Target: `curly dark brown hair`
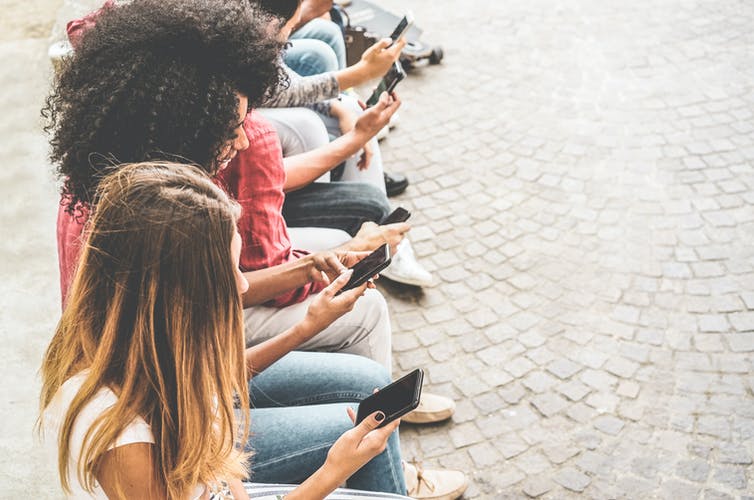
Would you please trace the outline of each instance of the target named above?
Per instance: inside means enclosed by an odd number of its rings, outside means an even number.
[[[136,0],[131,3],[104,8],[96,17],[96,24],[83,33],[73,55],[64,62],[41,114],[47,119],[45,130],[52,135],[50,157],[63,181],[63,191],[71,212],[78,203],[89,203],[102,176],[118,163],[165,159],[195,163],[211,173],[217,169],[216,160],[224,144],[233,139],[238,117],[238,92],[248,98],[250,108],[258,105],[278,87],[286,84],[287,78],[280,65],[281,43],[267,29],[271,19],[243,0]]]

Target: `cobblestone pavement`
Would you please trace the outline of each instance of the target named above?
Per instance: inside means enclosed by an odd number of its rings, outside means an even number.
[[[473,472],[467,498],[754,498],[754,362],[754,105],[754,4],[730,0],[686,0],[610,2],[592,0],[511,2],[416,0],[410,4],[428,39],[444,44],[445,64],[416,71],[399,87],[405,103],[399,128],[382,144],[388,167],[408,174],[414,184],[396,201],[414,212],[412,237],[418,254],[442,282],[422,293],[383,282],[393,313],[396,373],[422,366],[427,370],[427,389],[454,397],[459,407],[452,423],[402,429],[403,450],[432,464]],[[3,299],[3,313],[15,324],[36,324],[30,337],[46,339],[56,316],[54,241],[45,238],[54,223],[54,203],[43,201],[45,215],[33,237],[15,236],[3,244],[15,246],[6,270],[22,269],[30,260],[40,265]],[[39,462],[26,430],[36,407],[27,387],[45,342],[13,347],[13,362],[3,369],[8,407],[3,410],[3,491],[19,494],[38,480]],[[45,157],[42,136],[28,119],[20,129],[4,128],[17,145],[5,181]],[[2,46],[4,54],[38,54],[36,41]],[[3,206],[3,216],[24,217],[23,199]],[[38,169],[26,174],[25,190],[50,174]],[[23,80],[4,71],[1,84],[18,90]],[[43,183],[32,194],[48,198],[52,183]],[[18,101],[19,90],[3,97],[6,102]],[[36,114],[38,100],[22,108]],[[391,0],[384,2],[399,9],[406,4]]]
[[[413,1],[411,7],[429,39],[445,45],[445,64],[415,72],[400,88],[406,104],[399,130],[385,141],[387,167],[407,172],[414,184],[398,201],[415,212],[413,236],[418,253],[443,282],[420,295],[391,288],[397,372],[419,365],[428,368],[428,389],[457,398],[459,409],[452,423],[429,428],[402,428],[404,448],[431,463],[475,472],[468,498],[742,498],[754,495],[754,377],[754,134],[754,4],[737,1],[579,1],[474,2]]]

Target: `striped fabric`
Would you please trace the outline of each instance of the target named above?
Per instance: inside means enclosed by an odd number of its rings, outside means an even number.
[[[255,483],[244,483],[247,492],[252,500],[278,500],[282,499],[284,495],[296,488],[296,485],[263,484]],[[328,500],[353,500],[382,499],[405,500],[410,500],[409,497],[386,493],[371,492],[340,488],[327,497]]]

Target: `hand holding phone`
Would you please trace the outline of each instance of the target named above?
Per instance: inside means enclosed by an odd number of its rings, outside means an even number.
[[[419,405],[423,380],[423,373],[422,369],[416,369],[408,374],[361,401],[359,405],[355,422],[357,426],[362,420],[376,411],[384,412],[385,418],[378,427],[382,427],[415,409]]]
[[[351,276],[348,282],[342,287],[338,293],[360,286],[386,268],[391,262],[390,250],[387,244],[383,244],[379,248],[359,262],[351,268],[352,272]]]
[[[381,80],[371,95],[366,102],[367,107],[375,106],[383,92],[388,92],[389,94],[393,92],[399,82],[403,80],[406,76],[406,74],[399,61],[395,61],[388,72]]]

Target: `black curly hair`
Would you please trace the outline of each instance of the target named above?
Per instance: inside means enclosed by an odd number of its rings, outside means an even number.
[[[195,163],[211,174],[217,169],[216,160],[224,144],[233,139],[238,117],[238,93],[247,96],[250,108],[257,106],[278,87],[286,84],[287,78],[280,65],[282,43],[267,31],[271,19],[245,0],[136,0],[131,3],[104,8],[96,18],[96,24],[83,34],[72,57],[64,62],[41,114],[47,119],[45,130],[52,135],[50,157],[63,181],[63,194],[67,196],[68,209],[71,214],[78,203],[90,204],[100,178],[118,163],[165,159]]]

